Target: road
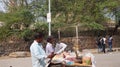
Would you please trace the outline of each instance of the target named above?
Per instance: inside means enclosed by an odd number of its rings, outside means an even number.
[[[96,63],[96,67],[120,67],[120,52],[112,52],[110,53],[105,53],[107,54],[102,53],[98,54],[99,53],[94,54]],[[9,66],[16,67],[32,67],[31,58],[29,57],[25,58],[8,58],[0,59],[0,67],[11,67]]]
[[[100,54],[94,54],[95,56],[96,63],[96,67],[120,67],[120,52],[111,52],[113,53]]]

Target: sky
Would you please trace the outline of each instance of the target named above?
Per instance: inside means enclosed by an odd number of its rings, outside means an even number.
[[[4,7],[5,7],[3,3],[2,4],[2,0],[0,0],[0,11],[6,12],[4,11],[6,11]]]
[[[3,0],[0,0],[0,11],[6,12],[5,7],[5,3],[4,5]],[[29,4],[32,0],[28,0]],[[9,0],[7,0],[7,1],[8,1]],[[34,1],[35,0],[33,0],[33,1]]]

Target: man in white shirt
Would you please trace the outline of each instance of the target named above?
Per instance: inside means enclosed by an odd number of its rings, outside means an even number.
[[[112,44],[113,38],[111,34],[108,39],[108,41],[109,51],[113,51],[112,48]]]
[[[105,53],[107,52],[105,51],[106,45],[106,39],[104,35],[103,38],[102,37],[101,42],[103,50],[101,50]]]
[[[47,39],[46,52],[47,55],[54,55],[55,56],[57,54],[54,54],[54,46],[53,48],[54,37],[53,36],[49,36]],[[48,67],[51,67],[52,66],[51,62]],[[50,61],[51,61],[51,60],[50,59]]]
[[[63,52],[67,46],[65,43],[59,42],[56,44],[55,50],[55,54],[59,54]]]
[[[47,56],[43,48],[41,43],[43,39],[43,34],[41,33],[36,33],[34,37],[35,39],[31,46],[30,45],[30,49],[32,60],[32,66],[35,67],[46,67],[47,63],[46,62],[46,58],[51,58],[54,56],[52,55]]]
[[[54,40],[53,36],[49,36],[47,39],[46,52],[47,56],[48,55],[54,54],[54,49],[53,44]]]

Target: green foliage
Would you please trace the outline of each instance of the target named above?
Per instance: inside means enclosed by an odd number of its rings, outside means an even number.
[[[116,21],[119,25],[120,17],[120,6],[118,9],[117,7],[114,11],[115,17],[116,17]]]
[[[35,0],[33,1],[29,4],[29,9],[33,14],[35,16],[35,20],[38,22],[39,22],[38,18],[39,20],[39,17],[46,17],[47,11],[47,5],[46,0]]]
[[[35,32],[43,32],[45,35],[48,31],[48,23],[44,22],[37,22],[33,24],[33,29],[34,27]]]
[[[0,40],[3,40],[3,38],[6,38],[8,34],[9,30],[5,29],[7,28],[1,27],[0,28]]]
[[[15,24],[19,25],[20,27],[21,24],[25,24],[23,25],[27,27],[33,22],[34,22],[34,17],[29,10],[25,9],[21,9],[20,11],[17,11],[13,13],[14,12],[10,13],[0,13],[0,17],[1,15],[0,20],[1,21],[4,23],[4,26],[0,28],[0,30],[1,36],[0,34],[1,39],[4,38],[4,39],[8,37],[8,36],[12,36],[14,32],[15,33],[19,33],[18,36],[20,35],[19,30],[20,32],[20,28],[18,28],[18,32],[16,29],[12,29],[11,26]]]
[[[24,9],[23,10],[12,13],[6,13],[0,14],[1,15],[0,20],[1,21],[5,22],[8,26],[8,23],[10,25],[16,23],[20,23],[31,24],[29,23],[34,22],[34,16],[30,13],[32,12],[27,11],[29,10]]]
[[[22,31],[20,36],[26,41],[32,40],[33,38],[34,31],[33,33],[33,31],[29,29],[26,29]]]
[[[0,40],[6,40],[6,38],[9,38],[7,37],[17,35],[19,38],[20,36],[19,37],[20,31],[18,30],[14,30],[10,29],[6,26],[2,26],[4,27],[0,27]]]
[[[104,28],[103,26],[100,25],[103,25],[108,21],[106,19],[108,18],[103,15],[109,12],[112,12],[114,7],[115,9],[118,5],[119,7],[119,0],[58,0],[60,1],[56,0],[52,0],[52,12],[53,12],[52,14],[53,22],[58,22],[60,23],[61,21],[65,23],[73,25],[74,23],[76,24],[83,23],[87,24],[88,23],[87,27],[88,25],[88,27],[99,28],[101,29],[102,26]],[[95,27],[91,26],[91,24],[94,25],[94,22],[95,24],[96,22],[95,26],[99,26],[99,25],[101,26],[99,27]],[[104,9],[106,9],[109,11],[104,12]],[[96,25],[96,24],[100,24],[98,25]]]
[[[52,28],[53,31],[58,31],[59,28],[64,27],[65,27],[66,24],[62,22],[61,23],[55,22],[57,23],[52,23],[51,27],[52,25]]]
[[[105,29],[103,25],[93,22],[91,23],[87,23],[83,25],[86,26],[91,29],[94,30],[104,30]]]
[[[31,13],[30,11],[25,9],[26,10],[22,10],[17,13],[19,16],[19,18],[22,18],[18,21],[24,23],[28,25],[32,22],[34,22],[34,17]]]
[[[107,21],[107,17],[106,17],[103,15],[109,12],[113,12],[113,9],[120,6],[119,2],[120,2],[119,0],[51,0],[52,24],[52,30],[53,32],[60,28],[61,27],[67,26],[71,26],[79,24],[83,24],[83,26],[84,26],[91,29],[99,29],[103,30],[104,29],[104,25]],[[31,33],[31,29],[30,31],[28,28],[31,24],[33,22],[37,19],[42,16],[42,17],[46,17],[46,14],[48,10],[48,0],[36,0],[32,1],[29,5],[27,0],[13,0],[12,4],[12,1],[8,3],[9,2],[5,2],[7,6],[6,6],[8,9],[8,13],[0,13],[0,21],[4,22],[5,26],[1,27],[0,30],[0,37],[6,37],[12,35],[14,33],[20,33],[21,35],[21,37],[26,37],[30,36],[29,33]],[[48,23],[42,22],[38,22],[34,24],[34,26],[36,31],[44,31],[44,33],[47,33],[48,31]],[[18,30],[14,29],[11,29],[11,26],[17,23],[19,25],[21,25],[23,23],[27,28],[23,31]],[[116,15],[120,16],[119,13]],[[107,9],[107,11],[104,10]]]

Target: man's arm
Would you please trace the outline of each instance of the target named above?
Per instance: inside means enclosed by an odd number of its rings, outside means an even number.
[[[62,52],[63,50],[64,52],[64,49],[68,46],[66,44],[62,43],[58,45],[62,45],[62,48],[56,52],[58,54]]]

